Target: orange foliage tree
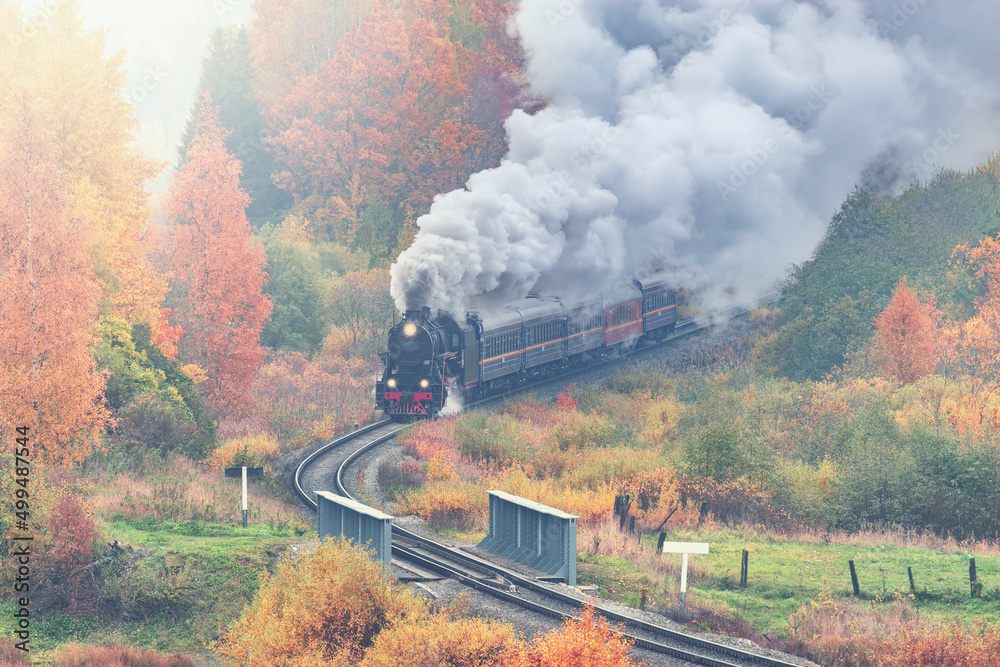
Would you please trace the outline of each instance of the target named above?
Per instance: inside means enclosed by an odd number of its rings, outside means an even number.
[[[84,31],[76,1],[56,2],[48,9],[31,18],[14,47],[23,65],[23,82],[39,100],[35,111],[39,124],[50,132],[67,187],[67,206],[76,224],[89,230],[91,249],[102,287],[103,305],[112,315],[149,326],[155,338],[160,332],[159,308],[166,290],[166,280],[155,272],[148,258],[152,243],[148,235],[149,212],[145,186],[159,169],[159,165],[142,154],[135,141],[138,123],[132,114],[132,106],[121,99],[127,82],[123,51],[106,58],[107,39],[102,31]]]
[[[1000,378],[1000,236],[984,238],[974,246],[963,244],[954,249],[951,263],[958,268],[968,270],[970,285],[979,289],[982,295],[975,300],[976,314],[963,325],[960,337],[961,351],[972,372],[992,378]]]
[[[579,619],[566,620],[560,630],[553,631],[537,638],[534,644],[521,645],[515,648],[505,664],[515,667],[635,667],[639,664],[631,658],[628,651],[630,643],[611,629],[606,621],[596,611],[592,605],[586,605]]]
[[[287,95],[300,77],[319,74],[320,65],[333,56],[342,37],[350,30],[357,30],[370,7],[372,0],[339,0],[335,3],[328,0],[255,0],[253,9],[255,16],[250,35],[256,66],[255,74],[257,95],[263,106],[268,107]]]
[[[275,183],[294,194],[299,205],[319,224],[329,225],[337,238],[350,242],[357,230],[373,193],[392,207],[412,212],[425,210],[434,194],[458,188],[471,171],[465,149],[480,138],[480,129],[462,118],[473,65],[464,50],[449,39],[448,2],[423,2],[424,12],[406,23],[383,2],[375,2],[360,28],[343,36],[333,57],[319,65],[317,74],[301,77],[288,95],[271,108],[277,133],[272,142],[279,167]]]
[[[97,322],[100,287],[92,268],[87,229],[69,216],[67,190],[59,171],[56,146],[38,120],[40,102],[23,94],[0,139],[0,419],[5,431],[18,426],[29,426],[34,455],[72,463],[83,459],[100,438],[109,415],[102,401],[104,382],[90,351],[98,336]]]
[[[261,329],[271,310],[271,302],[262,289],[267,280],[265,255],[259,243],[253,240],[245,213],[249,198],[239,185],[240,162],[226,152],[223,132],[217,124],[217,112],[207,94],[202,100],[197,134],[188,150],[188,161],[176,174],[166,205],[171,225],[169,242],[173,275],[172,287],[178,301],[177,318],[186,333],[179,345],[183,358],[198,365],[208,373],[206,396],[218,407],[237,405],[245,400],[250,380],[262,363],[265,353],[259,342]]]
[[[905,384],[909,384],[933,372],[937,366],[941,350],[941,338],[938,324],[940,315],[931,296],[926,297],[923,302],[907,285],[903,276],[893,293],[891,301],[875,320],[875,337],[872,350],[874,363],[884,376],[896,379]]]

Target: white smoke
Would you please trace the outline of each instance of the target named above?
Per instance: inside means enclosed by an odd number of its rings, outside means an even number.
[[[1000,86],[983,72],[994,68],[1000,41],[992,38],[998,10],[984,1],[963,12],[928,0],[799,2],[788,0],[659,2],[655,0],[522,0],[515,22],[526,53],[531,90],[549,103],[532,117],[517,109],[506,122],[510,151],[499,167],[472,175],[464,189],[437,196],[429,212],[420,218],[417,239],[392,268],[392,293],[400,310],[427,305],[461,317],[471,304],[488,309],[536,290],[569,298],[593,294],[634,275],[666,268],[681,285],[701,289],[712,304],[745,301],[771,289],[786,267],[809,257],[841,200],[865,177],[890,190],[929,177],[940,167],[968,168],[1000,147]]]

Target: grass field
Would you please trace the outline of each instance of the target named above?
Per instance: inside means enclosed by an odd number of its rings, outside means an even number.
[[[292,528],[278,530],[263,524],[245,528],[196,521],[159,522],[118,519],[106,522],[101,531],[116,540],[128,551],[128,556],[108,566],[119,568],[97,594],[105,613],[77,615],[51,610],[39,612],[32,617],[31,646],[33,651],[46,652],[68,642],[98,645],[119,643],[168,652],[203,652],[206,643],[215,639],[221,630],[237,617],[259,588],[260,576],[284,556],[290,545],[308,539]],[[0,632],[12,633],[13,605],[0,606]]]
[[[863,600],[875,608],[902,602],[932,620],[1000,623],[1000,555],[994,547],[981,546],[978,551],[948,541],[915,539],[893,534],[883,535],[881,543],[877,534],[843,537],[793,539],[764,535],[748,530],[713,529],[673,533],[667,538],[672,541],[709,542],[710,554],[690,556],[688,602],[737,616],[761,633],[793,634],[794,612],[816,600],[826,599],[848,603],[854,601],[848,561],[854,560]],[[678,606],[680,554],[655,555],[655,536],[646,536],[641,554],[592,553],[581,549],[579,556],[580,583],[598,585],[602,594],[639,607],[645,590],[646,605]],[[974,556],[982,595],[972,598],[969,577],[969,561]],[[741,558],[743,549],[748,550],[748,588],[739,589]],[[914,590],[912,595],[906,567],[913,568]]]

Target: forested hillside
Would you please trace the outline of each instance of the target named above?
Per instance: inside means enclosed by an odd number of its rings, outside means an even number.
[[[810,260],[790,269],[782,298],[776,331],[759,348],[762,360],[779,374],[797,380],[820,379],[844,363],[844,355],[862,349],[874,333],[874,318],[887,304],[900,277],[905,276],[910,288],[933,294],[943,314],[954,321],[968,319],[975,310],[975,299],[984,295],[983,281],[959,270],[962,254],[954,251],[961,244],[978,245],[980,240],[1000,234],[1000,195],[996,186],[1000,164],[996,158],[968,173],[940,172],[928,184],[913,184],[898,196],[860,188],[850,195],[833,218],[827,235]]]

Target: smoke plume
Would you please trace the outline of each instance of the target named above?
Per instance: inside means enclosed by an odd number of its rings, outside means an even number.
[[[420,218],[417,239],[392,268],[392,293],[400,310],[426,305],[461,317],[470,306],[487,310],[536,290],[570,299],[607,290],[609,286],[652,271],[670,270],[679,284],[698,289],[711,306],[748,300],[772,289],[788,265],[808,259],[840,202],[860,182],[895,192],[914,180],[926,180],[942,167],[966,169],[1000,147],[1000,87],[994,75],[1000,48],[990,32],[999,24],[1000,11],[987,1],[957,6],[928,0],[797,2],[786,0],[660,2],[654,0],[522,0],[514,25],[524,45],[530,89],[548,104],[533,116],[517,109],[506,122],[510,151],[499,167],[471,175],[464,189],[437,196],[429,212]]]

